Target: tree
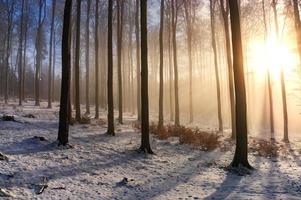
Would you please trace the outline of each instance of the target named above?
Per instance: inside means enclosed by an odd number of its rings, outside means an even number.
[[[35,47],[36,45],[36,60],[35,79],[35,106],[39,106],[40,104],[40,71],[42,66],[43,54],[43,43],[42,39],[43,35],[43,29],[44,23],[46,16],[46,1],[44,0],[39,0],[39,11],[38,26],[37,31],[36,42]]]
[[[283,141],[285,142],[289,142],[288,133],[288,113],[287,109],[286,90],[286,86],[285,82],[284,71],[283,66],[281,66],[280,74],[281,84],[282,103],[283,117],[283,126],[284,136]],[[272,1],[271,5],[273,10],[274,16],[274,20],[276,32],[277,38],[277,42],[279,42],[279,29],[277,11],[277,4],[276,0],[272,0]]]
[[[236,104],[235,106],[236,118],[236,146],[234,158],[231,164],[232,167],[238,167],[242,166],[247,168],[252,169],[248,161],[248,153],[247,120],[247,116],[246,93],[244,76],[243,59],[243,54],[241,32],[239,10],[239,8],[237,0],[229,0],[230,12],[230,16],[232,36],[233,65],[234,73],[235,100]]]
[[[118,120],[121,125],[123,122],[123,104],[122,79],[122,72],[121,63],[122,53],[123,33],[123,19],[124,5],[124,1],[122,0],[118,0],[117,3],[117,56],[118,76],[118,102],[119,110],[118,108],[119,113]]]
[[[4,93],[5,104],[9,103],[8,102],[8,90],[9,90],[8,86],[9,86],[8,82],[10,66],[10,61],[9,63],[10,57],[11,45],[12,39],[13,21],[15,5],[15,1],[7,1],[6,3],[7,21],[7,27],[6,46],[6,51],[5,62],[6,66],[5,71],[5,89]]]
[[[137,117],[139,122],[141,119],[141,93],[140,95],[141,88],[140,71],[141,71],[140,54],[140,46],[139,29],[139,4],[140,0],[136,0],[136,8],[135,23],[135,27],[136,45],[136,65],[137,85]]]
[[[149,135],[149,112],[148,91],[148,59],[147,38],[147,0],[141,0],[140,3],[140,8],[141,16],[140,20],[141,32],[141,133],[142,131],[141,138],[141,142],[140,151],[151,154],[153,154],[153,152],[150,146]]]
[[[71,44],[70,37],[70,25],[72,6],[72,0],[66,0],[65,2],[64,15],[63,27],[62,44],[62,72],[61,95],[60,103],[59,120],[59,125],[58,138],[59,144],[64,145],[68,144],[69,122],[68,116],[69,110],[70,100],[69,102],[70,96],[70,81],[71,67],[70,58],[71,60],[70,51],[70,42]]]
[[[269,101],[269,108],[270,114],[269,112],[270,120],[270,131],[273,137],[274,131],[274,119],[273,102],[273,95],[271,79],[271,74],[269,69],[268,67],[267,76],[268,85]],[[264,37],[266,43],[267,41],[267,35],[268,31],[266,18],[265,9],[265,0],[262,0],[263,19],[264,23]]]
[[[178,0],[171,0],[172,20],[172,43],[173,49],[174,75],[174,82],[175,100],[175,125],[178,126],[180,125],[179,108],[179,104],[178,79],[178,71],[177,52],[177,42],[176,37],[178,18]]]
[[[229,29],[229,23],[228,19],[229,15],[229,5],[228,0],[226,0],[226,6],[225,8],[224,0],[220,0],[220,4],[223,22],[224,31],[225,35],[226,51],[227,56],[228,74],[229,78],[228,79],[229,83],[229,87],[230,107],[231,111],[230,113],[231,115],[232,139],[235,139],[236,132],[235,131],[235,98],[234,91],[233,72],[233,68],[231,52],[230,32]]]
[[[114,109],[113,90],[113,51],[112,42],[113,44],[112,35],[112,24],[113,4],[113,0],[109,0],[108,5],[108,45],[108,74],[107,85],[108,105],[108,125],[107,134],[115,136],[114,127]]]
[[[52,106],[52,87],[52,75],[51,77],[52,71],[52,64],[53,42],[54,24],[55,13],[56,7],[56,0],[53,0],[52,3],[52,9],[51,26],[50,34],[49,49],[49,64],[48,81],[48,108],[51,108]]]
[[[192,123],[193,121],[193,96],[192,87],[193,83],[192,72],[192,59],[193,61],[192,54],[192,48],[193,32],[193,28],[195,21],[197,5],[195,1],[191,0],[192,1],[183,1],[184,3],[184,8],[186,27],[187,43],[188,51],[189,71],[189,122]]]
[[[293,0],[294,16],[295,28],[297,41],[299,56],[299,63],[301,66],[301,24],[299,10],[298,0]]]
[[[215,6],[215,0],[210,0],[210,5],[211,31],[211,41],[214,57],[215,72],[217,95],[218,114],[218,119],[219,131],[223,131],[222,110],[221,109],[221,100],[220,83],[219,74],[217,58],[216,40],[215,27],[215,12],[214,14]]]
[[[99,56],[98,58],[99,52],[99,40],[98,36],[99,32],[98,33],[99,9],[99,0],[96,0],[95,17],[95,119],[98,119],[99,117],[99,91],[98,87],[99,81]]]
[[[76,113],[75,120],[78,122],[80,122],[81,118],[80,105],[80,86],[79,82],[80,76],[79,78],[80,68],[80,30],[81,10],[81,0],[77,0],[77,7],[76,12],[77,10],[76,21],[76,38],[75,57],[75,98],[75,103]]]
[[[160,127],[163,126],[164,121],[163,112],[163,80],[163,62],[164,64],[163,55],[164,51],[163,50],[163,40],[164,22],[164,0],[161,0],[160,17],[160,27],[159,36],[160,54],[160,76],[159,97],[159,122],[158,124]]]
[[[90,16],[91,4],[91,0],[87,0],[87,9],[86,26],[86,50],[85,54],[86,68],[86,114],[90,114],[89,96],[89,52],[90,34],[90,29],[89,31],[90,25]],[[97,6],[96,8],[98,8]],[[95,57],[97,57],[96,55]]]
[[[22,73],[23,68],[22,66],[23,58],[22,60],[23,52],[23,41],[24,17],[24,5],[25,1],[23,0],[22,1],[21,12],[20,29],[19,44],[19,48],[18,52],[19,56],[19,75],[18,73],[19,80],[19,104],[21,107],[22,103],[22,86],[23,80],[22,82],[22,77],[23,71]]]

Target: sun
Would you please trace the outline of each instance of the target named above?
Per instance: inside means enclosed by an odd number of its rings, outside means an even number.
[[[260,40],[256,40],[251,43],[249,56],[250,62],[250,70],[255,73],[257,78],[265,78],[267,73],[269,72],[271,76],[274,80],[279,81],[280,79],[280,74],[281,70],[284,70],[284,73],[289,73],[295,68],[298,63],[296,56],[289,44],[283,42],[279,42],[275,37],[269,37],[266,42]]]

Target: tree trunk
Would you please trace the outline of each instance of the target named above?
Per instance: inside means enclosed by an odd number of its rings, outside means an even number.
[[[99,32],[98,28],[99,18],[99,0],[96,0],[95,21],[95,119],[98,119],[99,117],[99,86],[98,88],[99,80],[99,40],[98,36]]]
[[[141,144],[140,149],[141,151],[146,153],[153,154],[152,150],[150,146],[149,135],[149,112],[148,91],[148,59],[147,38],[147,0],[141,0],[140,3],[141,17],[140,21],[141,29],[141,104],[142,102],[141,111],[141,129],[142,133],[141,138]]]
[[[268,84],[269,102],[269,108],[270,114],[269,112],[270,120],[270,126],[271,138],[275,137],[274,136],[274,123],[273,100],[273,93],[272,88],[271,77],[269,67],[267,73]],[[262,0],[263,19],[264,21],[264,33],[265,44],[267,41],[267,33],[268,29],[267,28],[267,24],[265,10],[265,0]]]
[[[52,75],[51,77],[52,71],[52,61],[53,45],[53,41],[54,25],[54,21],[56,6],[56,0],[53,0],[52,3],[52,10],[51,27],[50,35],[49,48],[49,64],[48,81],[48,108],[52,108],[52,90],[51,92],[52,86]]]
[[[159,36],[160,54],[160,78],[159,95],[159,124],[158,122],[159,127],[163,126],[164,121],[163,112],[163,84],[164,80],[163,75],[163,62],[164,64],[163,55],[163,40],[164,22],[164,0],[161,0],[160,17],[160,27]]]
[[[119,110],[118,108],[119,113],[118,120],[121,125],[123,122],[123,93],[122,86],[122,65],[121,67],[122,61],[122,46],[123,40],[122,42],[123,34],[123,17],[124,1],[122,0],[118,0],[117,3],[117,55],[118,75],[118,104]]]
[[[214,12],[215,4],[213,1],[214,0],[210,0],[210,7],[211,25],[211,33],[212,47],[214,55],[215,74],[216,82],[217,99],[218,109],[218,119],[219,131],[222,132],[223,130],[222,112],[221,107],[221,98],[220,83],[218,66],[217,57],[216,41],[215,28],[215,16]]]
[[[175,100],[175,125],[178,126],[180,125],[179,110],[179,102],[178,85],[178,72],[177,53],[177,46],[176,33],[178,16],[176,15],[178,14],[177,9],[177,0],[171,0],[172,14],[172,38],[173,50],[174,68],[174,82]]]
[[[87,10],[86,27],[86,49],[85,56],[86,66],[86,114],[90,114],[90,110],[89,95],[89,61],[89,52],[90,34],[90,29],[89,31],[90,23],[90,16],[91,4],[91,0],[87,0]],[[95,8],[98,10],[98,7]],[[96,55],[95,57],[97,57]]]
[[[75,59],[75,100],[76,113],[75,120],[78,122],[80,122],[81,118],[80,103],[80,83],[79,85],[80,79],[80,75],[79,77],[80,69],[80,30],[81,10],[81,0],[77,0],[77,7],[76,12],[77,10],[76,25],[76,40]]]
[[[248,161],[248,147],[247,124],[247,114],[246,95],[244,75],[243,60],[243,53],[240,22],[239,9],[237,0],[229,0],[230,10],[230,16],[232,36],[233,63],[234,75],[235,99],[236,104],[235,108],[236,116],[236,146],[234,158],[231,164],[232,167],[238,167],[242,166],[251,169],[251,167]]]
[[[19,80],[19,104],[21,107],[22,103],[22,86],[23,80],[22,82],[23,69],[22,64],[23,60],[22,55],[23,57],[23,41],[24,17],[24,5],[25,1],[23,0],[22,0],[21,13],[20,28],[19,45],[19,51],[18,49],[19,55],[19,72],[18,76]]]
[[[28,31],[28,24],[29,12],[28,14],[29,10],[28,11],[29,4],[27,0],[26,2],[26,7],[25,5],[26,11],[26,15],[24,23],[24,30],[25,28],[24,37],[24,47],[23,62],[22,79],[22,100],[25,101],[25,95],[26,97],[25,92],[26,92],[25,90],[25,86],[26,70],[26,59],[27,51],[27,47],[28,37],[27,39]]]
[[[298,48],[299,56],[299,65],[301,65],[301,24],[299,10],[298,0],[293,0],[294,14],[295,28]]]
[[[141,121],[141,95],[140,93],[141,87],[140,70],[141,72],[140,54],[140,46],[139,29],[139,4],[140,0],[136,0],[136,8],[135,25],[136,45],[136,60],[137,64],[136,68],[137,76],[137,115],[138,121]]]
[[[66,0],[65,2],[64,15],[63,27],[62,46],[62,72],[61,95],[60,103],[59,120],[59,127],[58,138],[59,144],[65,145],[68,144],[69,123],[68,114],[70,110],[69,106],[70,104],[70,82],[71,68],[70,57],[71,59],[70,52],[70,23],[72,8],[72,0]]]
[[[229,91],[230,103],[230,107],[231,113],[230,111],[231,119],[231,123],[232,133],[231,135],[232,139],[235,139],[236,135],[235,122],[235,97],[234,90],[233,71],[233,66],[231,54],[231,45],[230,38],[229,23],[228,19],[229,11],[229,5],[227,0],[226,3],[226,9],[224,6],[224,0],[220,0],[220,3],[223,20],[223,24],[225,33],[226,49],[227,59],[228,70],[228,74],[229,78],[228,77],[229,85]]]
[[[108,103],[108,127],[107,134],[111,135],[115,135],[114,128],[114,109],[113,90],[113,51],[112,42],[113,44],[112,35],[112,24],[113,4],[113,0],[109,0],[108,7],[108,76],[107,83]]]
[[[280,77],[281,79],[281,91],[282,95],[283,117],[283,123],[284,139],[283,137],[284,142],[289,142],[288,133],[288,116],[287,105],[286,92],[286,88],[284,70],[282,65],[281,67]],[[272,0],[272,1],[271,5],[273,10],[274,16],[274,21],[276,29],[277,41],[278,43],[280,39],[279,34],[279,29],[277,11],[277,7],[276,9],[277,4],[276,0]]]

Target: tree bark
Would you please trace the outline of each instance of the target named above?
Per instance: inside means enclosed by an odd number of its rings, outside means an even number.
[[[178,17],[177,14],[177,0],[171,0],[172,14],[172,38],[173,50],[174,68],[174,82],[175,100],[175,125],[178,126],[180,125],[179,108],[179,103],[178,84],[178,72],[177,53],[177,46],[176,33]]]
[[[235,100],[236,104],[235,108],[236,116],[236,146],[234,158],[231,164],[232,167],[238,167],[242,166],[247,168],[252,169],[248,161],[248,147],[247,124],[247,115],[246,94],[244,73],[243,62],[243,53],[240,22],[239,9],[237,0],[229,0],[230,12],[230,16],[232,36],[233,65],[234,73]]]
[[[24,8],[25,0],[22,0],[21,13],[20,28],[19,45],[19,50],[18,48],[19,56],[19,72],[18,76],[19,80],[19,89],[18,87],[19,93],[19,104],[21,107],[22,103],[22,87],[23,79],[22,81],[23,69],[23,57],[22,59],[23,53],[23,40],[24,22]]]
[[[77,6],[76,29],[76,36],[75,63],[75,104],[76,113],[75,120],[78,122],[82,121],[81,120],[80,101],[80,83],[79,85],[80,79],[80,75],[79,77],[80,69],[80,30],[81,10],[81,0],[77,0]]]
[[[113,0],[109,0],[108,9],[108,77],[107,81],[108,105],[108,127],[107,134],[115,136],[114,127],[114,109],[113,90],[113,53],[112,42],[113,44],[112,35],[112,22],[113,4]]]
[[[233,66],[231,52],[231,45],[230,38],[229,23],[228,19],[229,13],[229,5],[228,0],[226,2],[226,9],[224,6],[224,0],[220,0],[221,11],[223,19],[223,23],[225,34],[226,47],[227,61],[228,69],[228,73],[229,79],[228,77],[229,85],[229,91],[230,103],[230,107],[231,113],[230,111],[231,119],[231,123],[232,133],[231,135],[232,139],[235,139],[236,134],[235,123],[235,98],[234,89],[233,70]]]
[[[141,92],[140,94],[141,87],[140,70],[141,72],[140,53],[140,46],[139,29],[139,4],[140,0],[136,0],[136,8],[135,25],[136,45],[136,65],[137,85],[137,117],[138,121],[141,121]]]
[[[219,131],[222,132],[223,130],[222,109],[221,111],[221,100],[220,83],[219,72],[218,68],[217,55],[216,43],[215,24],[215,16],[214,12],[215,4],[214,0],[210,0],[210,7],[211,25],[211,33],[212,47],[214,55],[215,74],[216,82],[217,99],[218,111],[218,121]]]
[[[161,0],[160,17],[160,27],[159,36],[160,54],[160,76],[159,93],[159,122],[158,124],[160,127],[163,126],[164,121],[163,110],[163,84],[164,80],[163,76],[164,76],[163,68],[164,68],[163,64],[164,64],[163,56],[164,51],[163,50],[163,40],[164,22],[164,0]]]
[[[86,68],[86,102],[86,114],[90,114],[90,107],[89,90],[89,69],[89,58],[90,34],[90,29],[89,31],[90,25],[90,16],[91,4],[91,0],[87,0],[87,10],[86,27],[86,50],[85,54]],[[96,8],[98,8],[97,6]]]
[[[54,26],[54,22],[56,6],[56,0],[53,0],[52,3],[52,9],[51,26],[50,34],[49,49],[49,64],[48,81],[48,108],[52,108],[52,90],[51,92],[52,86],[52,62],[53,44],[53,40]]]
[[[99,37],[98,39],[99,32],[98,28],[99,20],[99,0],[96,0],[95,21],[95,119],[98,119],[99,117],[99,86],[98,88],[99,82]]]
[[[140,3],[141,16],[140,20],[141,30],[141,104],[142,102],[141,111],[141,129],[142,133],[141,138],[141,143],[140,150],[146,153],[153,154],[153,152],[150,146],[149,135],[149,112],[148,91],[148,59],[147,38],[147,0],[141,0]]]
[[[68,144],[69,123],[68,114],[70,110],[69,106],[70,104],[70,82],[71,68],[70,57],[71,59],[70,52],[70,23],[72,8],[72,0],[66,0],[65,2],[64,15],[63,27],[62,46],[62,72],[61,95],[60,103],[59,120],[59,127],[58,138],[59,144],[65,145]]]

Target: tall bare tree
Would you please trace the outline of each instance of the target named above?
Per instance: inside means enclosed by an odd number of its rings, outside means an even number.
[[[286,142],[289,142],[288,133],[288,116],[287,105],[286,92],[286,88],[284,70],[282,65],[281,67],[280,75],[281,83],[281,87],[282,101],[283,119],[283,126],[284,136],[283,140]],[[276,32],[277,38],[277,42],[280,42],[279,29],[278,17],[277,10],[277,2],[276,0],[272,0],[271,5],[273,10],[274,16],[274,20]]]
[[[77,11],[76,18],[76,38],[75,57],[75,98],[75,105],[76,113],[75,120],[78,122],[80,122],[81,118],[80,103],[80,75],[79,77],[80,71],[80,34],[81,10],[81,0],[77,0],[77,6],[76,13]]]
[[[52,78],[55,78],[53,77],[52,76],[52,72],[53,50],[53,43],[54,25],[55,14],[56,6],[56,0],[53,0],[52,3],[52,9],[51,26],[50,34],[49,49],[49,64],[48,81],[48,108],[51,108],[52,106]]]
[[[108,105],[108,125],[107,134],[111,135],[115,135],[114,126],[114,109],[113,90],[113,49],[112,45],[113,41],[112,36],[112,26],[113,4],[113,0],[109,0],[108,5],[108,45],[108,74],[107,85]]]
[[[178,0],[171,0],[171,8],[172,12],[171,16],[172,20],[172,41],[173,51],[174,77],[174,82],[175,100],[175,125],[178,126],[180,125],[179,106],[179,98],[178,75],[178,71],[177,44],[176,36],[178,20],[178,8],[179,10]]]
[[[58,138],[59,144],[66,145],[68,144],[69,123],[68,112],[69,114],[70,104],[70,81],[71,69],[71,65],[70,58],[71,60],[70,51],[70,30],[71,26],[70,26],[72,7],[72,0],[66,0],[65,2],[64,15],[63,25],[62,46],[62,72],[61,95],[60,103],[59,120],[59,125]]]
[[[99,90],[98,86],[99,82],[99,56],[98,58],[99,52],[99,37],[98,39],[99,31],[98,25],[99,23],[99,0],[96,0],[95,17],[95,53],[95,119],[98,119],[99,117]]]
[[[23,53],[23,47],[24,25],[24,14],[25,2],[26,1],[22,0],[21,7],[21,13],[20,28],[19,45],[18,53],[19,57],[19,64],[18,62],[19,68],[19,72],[18,76],[19,80],[19,88],[18,86],[19,92],[19,105],[22,105],[22,86],[23,80],[22,82],[23,66],[23,57],[22,59]]]
[[[86,25],[86,50],[85,54],[86,70],[86,114],[90,114],[90,109],[89,88],[89,68],[89,59],[90,41],[90,29],[89,31],[90,25],[90,16],[91,4],[91,0],[87,0],[87,8]],[[97,6],[96,9],[98,8]],[[95,57],[97,57],[96,55]]]
[[[135,27],[136,45],[136,60],[137,84],[137,109],[138,121],[142,120],[141,119],[141,96],[140,92],[141,88],[141,84],[140,73],[141,69],[140,56],[140,45],[139,28],[139,4],[140,0],[136,0],[136,8],[135,23]]]
[[[148,58],[147,37],[147,0],[141,0],[140,3],[141,19],[140,17],[141,33],[141,104],[142,102],[141,109],[141,133],[142,131],[141,140],[141,144],[140,149],[141,151],[146,153],[153,154],[153,152],[150,146],[149,135],[149,112],[148,91]]]
[[[163,71],[164,65],[163,67],[164,62],[163,57],[164,52],[163,45],[163,40],[164,22],[164,0],[161,0],[160,17],[160,27],[159,36],[160,54],[160,76],[159,97],[159,124],[158,122],[159,127],[163,126],[164,119],[163,114],[163,90],[164,76]]]
[[[218,119],[219,131],[223,131],[223,123],[222,116],[221,103],[221,99],[220,82],[219,73],[217,57],[216,41],[215,24],[215,5],[216,1],[214,0],[210,0],[210,5],[211,31],[211,38],[212,46],[214,57],[215,72],[216,84],[217,97],[218,113]]]
[[[247,113],[245,81],[244,75],[243,60],[243,53],[242,42],[240,21],[239,8],[237,0],[229,0],[230,10],[230,16],[232,36],[233,65],[234,73],[235,100],[236,104],[235,103],[236,121],[236,146],[234,158],[231,164],[232,167],[240,167],[240,166],[252,169],[248,161],[248,142],[247,131],[248,133],[247,126]]]
[[[122,77],[122,58],[123,46],[122,48],[123,42],[123,20],[124,4],[124,0],[118,0],[117,3],[117,56],[118,76],[118,104],[119,110],[118,108],[119,113],[118,120],[121,125],[123,122],[123,93],[122,88],[123,90]]]
[[[230,32],[229,29],[229,19],[228,21],[229,13],[229,5],[228,0],[226,0],[226,6],[224,0],[220,0],[221,12],[222,14],[223,24],[225,35],[226,51],[227,57],[228,73],[229,79],[228,77],[229,85],[229,89],[230,105],[231,113],[230,111],[231,117],[232,137],[232,139],[235,139],[236,132],[235,131],[235,100],[234,89],[233,72],[233,68],[231,52]]]

